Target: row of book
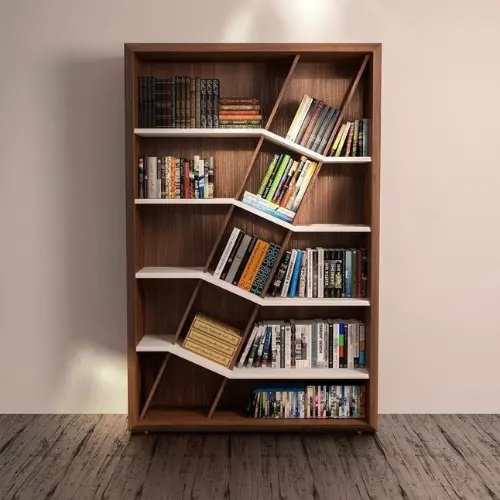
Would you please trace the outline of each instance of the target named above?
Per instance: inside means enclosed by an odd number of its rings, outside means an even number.
[[[214,198],[214,169],[215,163],[213,157],[203,159],[196,155],[191,159],[168,156],[161,156],[155,157],[141,156],[138,160],[138,197],[151,199],[210,198]]]
[[[220,83],[219,79],[194,78],[183,76],[176,76],[168,78],[148,77],[138,77],[138,101],[139,107],[138,118],[139,128],[219,128],[219,110]]]
[[[362,419],[366,418],[366,387],[362,385],[334,385],[330,386],[324,385],[309,385],[305,387],[279,389],[273,388],[259,388],[254,390],[247,407],[246,418],[357,418]]]
[[[255,235],[249,235],[237,228],[233,228],[216,268],[214,273],[214,277],[225,281],[257,295],[261,294],[268,280],[279,253],[280,249],[279,245],[267,242],[259,238]]]
[[[310,183],[318,164],[302,155],[298,161],[288,154],[275,153],[268,167],[256,194],[245,191],[242,202],[287,222],[292,221]]]
[[[238,368],[271,368],[278,369],[289,368],[293,369],[338,368],[364,368],[366,359],[365,340],[365,326],[363,322],[356,320],[318,320],[292,320],[288,322],[282,321],[263,321],[254,324],[252,331],[238,361]]]
[[[219,118],[220,128],[260,128],[262,125],[262,118],[260,102],[257,98],[251,97],[229,97],[227,98],[221,98],[219,109]]]
[[[368,134],[369,122],[366,118],[361,120],[356,120],[353,122],[347,122],[341,126],[334,140],[328,156],[347,157],[364,157],[368,156]]]
[[[183,343],[184,348],[214,362],[229,368],[241,341],[241,334],[239,330],[203,314],[196,314],[193,320]]]
[[[294,249],[285,252],[273,278],[269,291],[270,296],[320,298],[367,298],[367,277],[368,267],[366,250],[362,248],[356,249],[337,248],[333,249],[323,248],[308,248],[304,250]]]

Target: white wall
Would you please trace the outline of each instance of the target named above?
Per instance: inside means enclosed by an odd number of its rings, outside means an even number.
[[[496,0],[467,1],[337,0],[215,0],[211,2],[135,0],[43,0],[3,0],[0,21],[0,154],[2,158],[0,188],[0,412],[126,412],[125,337],[126,333],[123,101],[123,42],[383,42],[383,61],[380,412],[500,412],[499,361],[500,321],[500,163],[498,159],[500,64],[500,3]]]

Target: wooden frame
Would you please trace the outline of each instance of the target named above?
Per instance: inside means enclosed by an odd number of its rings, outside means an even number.
[[[377,429],[378,399],[379,236],[381,44],[125,44],[127,270],[129,428],[133,431],[321,431],[344,430],[373,431]],[[291,305],[294,317],[357,317],[367,324],[367,373],[338,374],[338,380],[363,379],[368,388],[368,414],[366,419],[244,419],[243,408],[257,380],[239,378],[236,371],[222,371],[204,361],[190,359],[175,343],[185,332],[190,317],[197,311],[212,314],[241,328],[245,340],[255,319],[285,319]],[[369,251],[369,299],[328,299],[313,303],[319,299],[284,299],[273,302],[263,294],[253,297],[211,277],[210,272],[214,267],[228,232],[233,224],[282,245],[282,254],[289,245],[320,246],[329,243],[349,246],[363,244]],[[266,120],[262,130],[137,129],[138,119],[137,76],[186,74],[194,76],[203,72],[221,79],[221,95],[259,95]],[[359,162],[357,158],[333,159],[305,150],[283,138],[304,92],[339,107],[345,119],[371,118],[370,157]],[[169,154],[175,154],[214,154],[220,170],[216,174],[216,200],[137,200],[137,159],[140,154]],[[260,179],[272,152],[280,148],[308,155],[320,163],[293,225],[260,215],[239,202],[242,191],[253,188]],[[313,369],[310,380],[317,380]]]

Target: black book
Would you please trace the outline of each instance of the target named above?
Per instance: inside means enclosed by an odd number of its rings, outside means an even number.
[[[328,142],[329,142],[331,136],[339,115],[339,110],[333,109],[334,113],[330,116],[330,120],[324,132],[316,149],[314,150],[322,154],[323,154]]]
[[[143,157],[139,157],[138,162],[138,198],[141,198],[139,199],[145,198],[144,193],[144,159]]]
[[[342,249],[340,252],[341,259],[343,272],[342,281],[343,285],[342,292],[342,297],[344,298],[347,296],[345,292],[346,292],[346,281],[347,283],[346,274],[346,250]]]
[[[213,128],[213,83],[212,79],[206,79],[206,120],[207,128]]]
[[[366,249],[363,248],[359,250],[362,252],[361,267],[361,298],[366,298],[367,296],[367,283],[368,265],[368,261]]]
[[[170,128],[172,127],[172,85],[171,78],[167,78],[165,81],[165,127]]]
[[[213,102],[213,118],[212,122],[213,128],[219,128],[219,109],[220,87],[220,79],[212,79]]]
[[[155,128],[162,128],[166,126],[166,79],[162,78],[157,78],[155,81]]]
[[[325,104],[324,104],[322,108],[314,125],[308,140],[305,147],[311,150],[314,143],[318,133],[324,122],[328,114],[330,108]]]
[[[175,128],[181,128],[181,78],[179,77],[175,77]]]
[[[243,273],[252,252],[259,238],[255,235],[253,235],[246,250],[244,255],[233,279],[232,284],[237,286]]]
[[[270,190],[278,171],[280,166],[282,162],[285,158],[285,155],[281,154],[280,155],[277,160],[274,168],[270,176],[266,186],[262,194],[262,198],[266,198]]]
[[[333,287],[333,298],[341,298],[343,290],[343,277],[342,254],[342,250],[337,250],[334,254],[334,264]]]
[[[294,160],[291,156],[284,171],[281,178],[285,180],[282,184],[281,180],[275,193],[273,197],[274,202],[279,204],[280,199],[284,193],[285,185],[286,185],[286,181],[288,178],[289,173],[293,165],[294,161]]]
[[[313,288],[313,298],[318,298],[318,251],[317,249],[313,249],[312,255],[313,259],[313,274],[312,278],[313,278],[312,282]]]
[[[148,185],[148,157],[146,156],[142,156],[143,164],[143,192],[144,198],[148,199],[148,192],[149,194]]]
[[[171,128],[175,128],[176,124],[176,82],[175,77],[171,77],[169,80],[170,90],[170,126]]]
[[[363,124],[364,124],[363,120],[359,120],[358,135],[357,156],[363,156],[363,147],[364,133],[364,129]]]
[[[183,199],[184,197],[185,199],[184,191],[185,187],[184,186],[184,164],[186,160],[185,159],[181,157],[180,160],[180,194],[179,198]]]
[[[150,114],[149,123],[149,128],[154,128],[156,124],[156,100],[155,89],[156,81],[155,77],[150,77],[150,81],[149,92],[150,96],[149,109]]]
[[[191,78],[186,76],[185,81],[185,128],[190,128],[191,126]]]
[[[330,124],[335,114],[335,109],[327,106],[327,112],[324,119],[321,124],[317,130],[314,134],[314,139],[312,144],[310,148],[314,151],[318,150],[322,139],[325,134],[327,128]]]
[[[236,254],[243,238],[246,234],[242,231],[240,231],[233,247],[226,263],[221,274],[220,278],[221,280],[225,280],[233,261]]]
[[[296,138],[294,142],[299,145],[308,127],[310,121],[313,115],[318,104],[318,99],[313,99],[313,100],[309,108],[305,118],[300,128]]]
[[[180,80],[180,93],[181,91],[180,100],[180,127],[182,128],[186,128],[186,77],[181,77]]]
[[[139,128],[143,128],[144,124],[143,123],[144,104],[143,99],[143,77],[138,77],[138,126]]]
[[[200,82],[200,128],[207,128],[207,90],[206,79],[201,79]]]
[[[291,255],[291,251],[286,251],[282,258],[279,266],[269,290],[269,294],[274,297],[280,292],[288,266],[290,259]]]
[[[150,87],[151,83],[150,81],[150,77],[144,77],[145,82],[144,85],[144,124],[146,128],[150,128],[151,124],[150,123],[151,117],[150,108],[151,96]]]
[[[330,265],[331,261],[331,250],[329,249],[325,249],[324,252],[324,297],[327,298],[331,297],[330,292],[330,277],[331,269]]]
[[[279,254],[280,250],[280,246],[275,244],[271,243],[261,266],[252,285],[250,292],[259,295],[262,293],[271,273]]]

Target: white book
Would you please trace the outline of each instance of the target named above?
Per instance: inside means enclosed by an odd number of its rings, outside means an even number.
[[[324,298],[324,249],[320,247],[317,248],[318,252],[318,298]]]
[[[360,323],[356,322],[354,326],[355,327],[354,340],[354,357],[358,359],[358,365],[359,363],[360,342]]]
[[[291,326],[288,324],[286,324],[285,327],[285,368],[290,368],[291,366]]]
[[[306,368],[310,369],[311,367],[312,369],[312,326],[310,323],[306,325],[307,351],[307,364]]]
[[[294,212],[296,212],[306,192],[312,178],[317,167],[317,162],[310,162],[308,166],[307,171],[299,189],[297,194],[294,198],[293,203],[291,209]]]
[[[251,368],[253,367],[253,363],[257,355],[258,348],[260,345],[261,338],[265,329],[261,322],[258,327],[258,330],[254,341],[250,350],[249,357],[246,366],[247,368]]]
[[[308,96],[306,94],[303,99],[304,105],[303,106],[301,111],[299,106],[300,116],[297,112],[298,118],[294,125],[292,122],[293,130],[290,134],[289,140],[295,143],[295,141],[304,121],[307,114],[314,99]],[[306,97],[305,102],[304,101]]]
[[[157,157],[147,157],[147,164],[148,186],[148,199],[155,199],[159,198],[157,190]]]
[[[249,353],[250,349],[254,342],[258,331],[259,327],[257,323],[255,323],[253,327],[253,329],[248,341],[247,342],[244,350],[240,357],[238,364],[238,368],[242,368],[244,365],[245,360],[246,360]]]
[[[162,174],[161,170],[162,166],[161,165],[161,157],[157,157],[157,166],[156,171],[157,175],[156,184],[156,188],[157,198],[161,200],[162,194]]]
[[[300,272],[299,277],[299,285],[298,296],[303,299],[306,295],[307,268],[307,261],[308,263],[307,255],[307,251],[302,251],[302,259]]]
[[[220,278],[222,272],[236,241],[241,230],[237,228],[233,228],[232,232],[227,242],[224,250],[214,273],[214,278]]]
[[[277,342],[276,325],[272,325],[271,328],[271,351],[272,355],[271,364],[271,368],[275,369],[276,367],[277,353]]]
[[[306,294],[307,298],[313,298],[313,249],[307,247],[306,251],[307,257],[307,262],[306,285]]]
[[[206,188],[205,183],[205,173],[204,160],[199,158],[199,156],[195,156],[195,160],[193,161],[197,161],[198,167],[198,179],[199,193],[200,193],[199,197],[201,198],[205,198],[205,192]]]
[[[297,256],[297,250],[293,249],[291,253],[291,255],[288,267],[285,276],[283,286],[281,292],[281,297],[287,297],[295,264]]]
[[[347,368],[351,369],[354,368],[354,324],[355,323],[352,322],[348,323],[348,347],[347,351],[348,357],[348,361]]]
[[[325,335],[324,324],[321,320],[318,323],[318,331],[317,354],[317,366],[320,368],[324,368],[326,359],[325,358],[326,348]]]
[[[262,335],[260,336],[259,343],[257,351],[255,358],[256,366],[261,368],[262,364],[262,360],[266,335],[267,326],[265,322],[262,327]]]
[[[308,96],[304,95],[301,100],[292,122],[287,133],[285,137],[288,140],[292,140],[291,138],[294,131],[295,129],[296,131],[296,126],[298,121],[302,115],[305,104],[307,102]]]

